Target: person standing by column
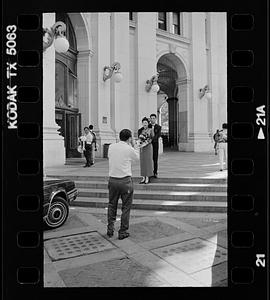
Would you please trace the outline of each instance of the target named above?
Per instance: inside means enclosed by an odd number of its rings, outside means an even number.
[[[150,115],[150,123],[149,128],[154,127],[154,136],[152,140],[153,152],[153,166],[154,164],[153,177],[156,178],[157,178],[158,165],[159,144],[159,139],[161,136],[161,126],[157,124],[156,123],[156,118],[158,117],[154,113]]]
[[[93,138],[92,133],[91,135],[88,127],[84,127],[84,135],[79,138],[79,139],[82,143],[83,144],[82,149],[83,147],[83,153],[86,159],[86,163],[84,167],[90,167],[91,165],[92,140]]]
[[[215,155],[217,155],[218,150],[217,146],[218,146],[219,133],[219,129],[217,129],[215,134],[213,136],[214,143]]]
[[[222,130],[219,131],[218,146],[218,152],[220,167],[220,171],[223,171],[224,167],[224,162],[225,164],[225,169],[227,169],[227,148],[227,123],[223,123],[225,124],[222,124]]]
[[[118,232],[118,239],[121,240],[126,238],[130,235],[127,231],[129,227],[130,212],[133,198],[133,185],[131,167],[132,161],[139,160],[139,146],[135,144],[134,140],[133,140],[131,131],[128,129],[122,129],[119,134],[120,141],[110,145],[108,150],[109,168],[109,182],[108,180],[109,198],[107,220],[108,220],[107,231],[107,236],[112,238],[114,231],[114,225],[116,218],[118,201],[121,196],[122,203],[122,211],[120,228]]]
[[[93,125],[89,125],[89,130],[93,137],[92,144],[91,159],[91,164],[92,166],[95,162],[95,151],[97,151],[96,136],[95,132],[93,130]]]

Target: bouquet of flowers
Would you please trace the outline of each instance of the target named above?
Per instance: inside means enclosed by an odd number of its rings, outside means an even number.
[[[149,135],[146,133],[141,133],[139,136],[139,138],[138,143],[140,147],[143,147],[149,144],[150,142],[151,144],[151,139]]]

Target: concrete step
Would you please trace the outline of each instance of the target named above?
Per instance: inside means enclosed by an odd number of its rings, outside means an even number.
[[[138,199],[159,200],[168,201],[166,200],[175,201],[214,201],[218,202],[227,201],[227,192],[205,192],[183,191],[161,191],[141,190],[137,190],[134,194],[134,199]],[[78,196],[83,197],[89,197],[89,198],[93,197],[98,198],[108,198],[108,189],[90,189],[80,188]]]
[[[195,201],[190,202],[184,201],[169,201],[153,200],[137,199],[133,199],[132,209],[138,209],[160,211],[175,211],[198,212],[206,212],[227,213],[227,202],[223,202],[203,201],[205,202]],[[97,198],[79,197],[74,201],[72,202],[71,206],[89,207],[102,208],[108,208],[108,198]],[[119,200],[118,207],[120,210],[121,206],[121,200]]]
[[[178,177],[180,178],[172,177],[173,178],[167,177],[162,177],[158,178],[151,178],[151,182],[156,183],[178,183],[205,184],[227,184],[227,179],[225,178],[207,178],[201,177],[203,178],[197,177]],[[86,175],[88,176],[80,175],[47,175],[47,177],[60,178],[70,179],[74,181],[86,181],[90,182],[95,181],[106,181],[108,180],[108,176],[95,175]],[[133,177],[132,177],[134,182],[138,182],[141,181],[142,177],[140,176],[135,176]]]
[[[208,184],[178,183],[152,183],[147,185],[143,184],[139,184],[138,182],[134,182],[134,188],[137,192],[137,190],[149,191],[147,190],[156,191],[189,191],[198,192],[196,191],[205,192],[227,192],[227,185],[225,184]],[[107,181],[101,182],[103,181],[75,181],[76,187],[79,189],[86,189],[84,188],[93,189],[107,189],[108,183]]]
[[[67,158],[65,162],[65,165],[77,165],[82,166],[84,165],[86,161],[84,157],[79,157],[77,158]],[[104,158],[95,158],[95,163],[102,162],[100,161],[105,161],[108,159]]]

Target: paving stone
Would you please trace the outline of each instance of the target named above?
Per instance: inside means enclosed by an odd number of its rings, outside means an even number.
[[[228,266],[227,261],[222,263],[215,265],[214,266],[195,273],[191,275],[191,277],[201,282],[207,286],[227,286],[227,276],[228,278],[227,270]]]
[[[211,286],[215,287],[228,287],[228,279],[225,279],[225,280],[215,283]]]
[[[147,222],[138,223],[134,224],[130,224],[129,233],[130,231],[130,239],[131,239],[135,242],[142,242],[149,241],[177,234],[184,233],[185,231],[165,223],[159,221],[154,219]]]
[[[124,259],[119,259],[101,262],[92,264],[77,268],[61,271],[60,270],[59,274],[67,287],[150,287],[171,286],[156,275],[148,268],[140,264],[129,258],[122,258]]]
[[[60,231],[68,229],[78,228],[83,227],[88,225],[82,221],[75,213],[70,213],[66,221],[61,227],[55,229],[51,229],[48,231],[53,232]]]
[[[198,228],[202,228],[211,226],[212,225],[221,224],[225,223],[226,225],[227,219],[209,218],[187,218],[173,217],[176,219],[180,220],[180,221],[196,227]]]
[[[102,251],[109,249],[115,248],[115,246],[113,245],[100,235],[96,232],[92,232],[90,233],[80,234],[63,237],[58,238],[50,239],[44,242],[44,246],[48,253],[48,254],[53,261],[84,255],[85,255]]]
[[[186,273],[191,274],[210,267],[225,261],[227,261],[227,250],[208,241],[198,238],[190,239],[190,240],[159,248],[150,251],[167,261]]]
[[[220,231],[216,234],[218,234],[218,237],[223,237],[221,238],[227,239],[228,235],[227,237],[227,230],[223,230],[221,231]]]
[[[107,214],[101,213],[92,213],[92,215],[96,217],[99,221],[107,225]],[[134,216],[130,215],[130,220],[133,219],[140,218],[140,216]],[[116,220],[116,222],[120,222],[121,215],[117,215]]]

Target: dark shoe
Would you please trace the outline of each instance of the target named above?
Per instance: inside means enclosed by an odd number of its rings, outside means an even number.
[[[83,167],[86,168],[84,167],[88,167],[88,165],[84,165]]]
[[[110,239],[112,237],[114,233],[112,232],[114,231],[107,231],[107,235]]]
[[[129,233],[127,232],[122,232],[124,233],[119,233],[118,235],[118,239],[121,240],[122,240],[129,237]]]
[[[153,177],[156,178],[157,178],[157,174],[154,174]]]
[[[220,169],[220,171],[223,171],[223,169]]]

